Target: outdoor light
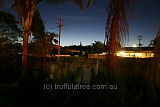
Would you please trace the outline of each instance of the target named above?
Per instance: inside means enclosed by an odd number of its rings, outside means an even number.
[[[135,53],[135,56],[138,57],[142,57],[142,53]]]
[[[135,45],[134,43],[133,47],[137,47],[136,43]]]
[[[125,55],[125,52],[121,51],[123,52],[120,52],[121,55]]]

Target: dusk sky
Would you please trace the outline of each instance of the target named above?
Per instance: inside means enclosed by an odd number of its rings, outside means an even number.
[[[45,2],[41,2],[38,6],[39,9],[43,20],[44,20],[46,28],[49,31],[58,33],[57,26],[55,23],[59,22],[55,18],[60,18],[64,19],[63,23],[64,25],[62,31],[61,44],[62,46],[71,45],[79,45],[80,41],[82,42],[82,45],[89,45],[95,41],[99,41],[104,42],[105,32],[105,26],[107,15],[106,10],[105,12],[107,5],[107,0],[94,0],[94,1],[91,7],[86,9],[82,11],[75,5],[70,4],[58,5],[50,5]],[[141,1],[134,10],[133,16],[129,18],[129,24],[130,28],[129,29],[130,31],[129,40],[125,46],[132,46],[138,43],[137,36],[142,35],[143,35],[142,45],[143,43],[145,47],[146,46],[151,42],[149,41],[155,38],[159,28],[160,28],[160,1],[158,0],[141,0]]]

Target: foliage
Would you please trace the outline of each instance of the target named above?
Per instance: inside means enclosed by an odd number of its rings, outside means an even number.
[[[47,31],[44,35],[39,38],[34,40],[30,45],[30,49],[29,49],[31,54],[40,55],[45,56],[47,54],[51,54],[53,49],[54,49],[54,44],[52,43],[58,43],[57,39],[55,39],[57,36],[57,34],[48,32]]]
[[[39,11],[38,7],[35,11],[32,22],[32,24],[31,28],[33,37],[32,42],[30,45],[30,53],[39,55],[43,55],[43,56],[52,52],[49,51],[52,51],[54,47],[53,48],[53,43],[56,44],[58,43],[57,36],[58,38],[58,35],[54,33],[49,32],[45,32],[45,26],[41,16],[39,12]]]
[[[65,46],[63,50],[64,50],[64,53],[60,52],[65,55],[69,55],[69,52],[70,48],[66,46]]]
[[[3,83],[14,83],[15,81],[15,80],[19,79],[19,75],[21,67],[21,55],[18,55],[18,53],[21,53],[22,49],[22,48],[21,44],[13,43],[15,44],[10,43],[6,43],[4,47],[0,49],[0,69],[1,67],[0,74],[0,82]]]
[[[9,57],[16,55],[18,52],[17,48],[18,50],[20,47],[13,43],[19,38],[17,37],[21,35],[21,32],[17,25],[18,22],[16,21],[14,16],[8,13],[1,11],[0,12],[0,37],[1,35],[0,40],[0,47],[1,55],[5,55]]]
[[[50,40],[51,43],[58,44],[58,39],[57,41],[58,34],[56,34],[53,32],[54,33],[49,32],[45,32],[45,26],[41,16],[38,7],[35,11],[32,22],[31,31],[32,29],[32,35],[34,36],[33,41],[39,40],[40,38],[40,40],[44,39],[45,42],[47,40],[48,43]]]
[[[149,45],[148,46],[148,47],[153,46],[155,46],[156,40],[155,38],[155,40],[151,40]]]
[[[95,43],[92,43],[92,48],[95,54],[96,53],[103,53],[104,51],[104,44],[103,43],[99,41],[95,41]]]
[[[31,28],[32,20],[34,15],[34,11],[39,2],[43,1],[41,0],[13,0],[15,1],[13,6],[20,14],[22,18],[23,35],[23,43],[22,60],[22,77],[24,77],[25,78],[27,74],[28,64],[28,37],[31,33]],[[65,2],[69,2],[73,3],[77,5],[82,9],[84,8],[84,1],[82,0],[46,0],[52,2],[55,4],[59,4],[60,2],[60,4]],[[92,0],[87,0],[88,4],[88,7],[92,2]]]
[[[41,16],[38,7],[36,10],[35,8],[35,12],[32,20],[31,31],[32,29],[32,34],[34,37],[34,39],[37,39],[42,37],[43,35],[44,37],[45,31],[45,26]]]
[[[12,15],[8,13],[1,11],[0,12],[0,38],[4,39],[8,39],[12,41],[12,42],[16,41],[21,34],[21,32],[17,25],[18,21],[16,21],[15,17]]]
[[[151,40],[149,45],[147,46],[150,46],[155,47],[156,45],[157,40],[158,42],[158,36],[155,36],[157,37],[153,40]],[[157,35],[158,35],[158,34],[157,33]]]
[[[32,23],[32,19],[34,15],[34,11],[38,3],[42,1],[43,0],[15,0],[13,7],[21,14],[22,18],[22,25],[24,28],[24,30],[30,32],[31,28],[30,30],[30,27]],[[83,0],[45,0],[48,1],[50,3],[59,4],[66,3],[64,2],[69,2],[73,3],[77,5],[82,9],[84,8],[85,4]],[[92,0],[87,0],[88,5],[89,7],[92,3]]]
[[[20,63],[18,63],[17,55],[19,51],[20,53],[21,51],[21,44],[15,42],[21,34],[21,32],[17,25],[18,22],[16,20],[14,16],[8,13],[1,11],[0,12],[0,60],[0,66],[1,70],[0,75],[0,82],[3,83],[8,83],[12,82],[12,84],[15,80],[16,77],[16,80],[18,75],[17,72],[19,71],[20,67],[18,67]]]

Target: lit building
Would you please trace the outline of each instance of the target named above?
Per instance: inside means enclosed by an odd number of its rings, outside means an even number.
[[[117,56],[121,57],[136,58],[149,58],[154,57],[154,53],[153,50],[154,52],[154,47],[125,47],[121,48],[118,52],[117,50],[117,54],[116,52]],[[88,58],[94,58],[103,59],[107,57],[105,57],[106,53],[101,53],[103,54],[90,54],[89,53]]]
[[[123,48],[119,51],[117,52],[117,56],[126,57],[141,58],[149,58],[154,56],[153,49],[154,51],[154,47],[125,47]]]

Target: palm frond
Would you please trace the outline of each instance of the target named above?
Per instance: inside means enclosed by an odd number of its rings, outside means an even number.
[[[90,7],[92,5],[93,1],[94,0],[86,0],[87,4],[87,7]]]
[[[15,1],[12,7],[16,10],[18,11],[22,18],[22,25],[24,29],[25,27],[25,31],[29,31],[30,34],[30,28],[32,21],[32,19],[34,15],[34,11],[37,5],[41,0],[15,0]],[[26,21],[27,20],[29,21]]]
[[[117,62],[116,56],[116,52],[120,45],[120,44],[122,45],[125,40],[129,37],[129,33],[128,16],[131,11],[132,13],[132,9],[135,5],[137,1],[138,0],[109,0],[109,5],[107,11],[108,15],[106,25],[106,34],[105,36],[107,48],[106,50],[108,54],[108,64],[111,68],[115,68],[115,66]]]
[[[15,1],[12,7],[17,10],[20,14],[25,16],[28,12],[33,11],[37,5],[41,0],[15,0]]]

